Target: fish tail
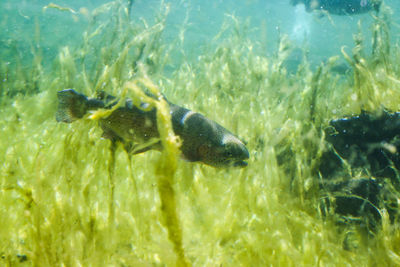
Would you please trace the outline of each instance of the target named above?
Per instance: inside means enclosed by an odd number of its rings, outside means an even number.
[[[59,122],[63,122],[70,123],[74,121],[83,117],[87,113],[88,109],[88,98],[82,94],[79,93],[72,89],[65,89],[57,93],[58,101],[58,109],[56,113],[56,120]]]

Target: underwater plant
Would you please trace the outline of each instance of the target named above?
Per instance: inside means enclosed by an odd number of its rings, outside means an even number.
[[[396,61],[400,54],[398,46],[388,48],[387,22],[383,11],[375,20],[373,30],[375,43],[373,53],[366,52],[361,36],[357,34],[355,49],[350,53],[343,49],[352,71],[340,77],[330,71],[337,58],[333,58],[313,69],[308,62],[302,62],[295,73],[289,75],[284,62],[293,46],[285,35],[281,34],[276,54],[267,57],[258,44],[248,37],[248,24],[235,16],[227,16],[220,33],[195,61],[189,61],[190,57],[170,58],[182,52],[183,30],[175,43],[163,40],[169,8],[168,4],[162,2],[158,15],[150,22],[140,18],[126,1],[111,1],[89,12],[86,29],[80,38],[60,47],[51,64],[41,45],[45,38],[38,29],[32,40],[35,49],[27,51],[18,45],[0,51],[0,163],[0,263],[6,266],[103,266],[186,266],[257,266],[340,265],[363,266],[376,265],[395,266],[400,264],[400,233],[397,216],[391,221],[387,208],[378,208],[381,219],[379,231],[365,234],[356,224],[349,223],[333,210],[321,210],[321,201],[329,193],[319,186],[323,178],[318,171],[325,151],[329,148],[325,131],[331,120],[359,114],[363,110],[374,112],[382,106],[393,112],[399,109],[398,98],[400,74]],[[87,119],[76,121],[73,125],[56,123],[57,91],[72,88],[90,97],[101,91],[123,98],[139,99],[144,98],[157,106],[160,135],[165,149],[162,153],[152,151],[134,156],[126,152],[122,145],[103,138],[96,120]],[[246,168],[219,169],[178,159],[179,150],[164,101],[147,99],[142,91],[146,88],[156,94],[162,93],[171,101],[197,111],[226,127],[246,141],[251,158]],[[346,163],[336,179],[362,179],[366,169],[352,169]],[[71,12],[48,8],[41,16],[48,16],[53,12]],[[107,114],[94,113],[93,119]],[[11,40],[0,45],[13,46]],[[174,59],[174,67],[165,70]],[[1,25],[10,18],[3,16]],[[32,56],[24,58],[25,52]]]

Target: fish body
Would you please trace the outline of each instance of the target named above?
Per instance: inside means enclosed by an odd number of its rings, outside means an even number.
[[[317,11],[315,10],[325,11],[331,14],[338,15],[350,15],[366,13],[370,11],[374,11],[378,12],[382,1],[380,0],[291,0],[292,5],[304,4],[307,12]]]
[[[167,101],[170,108],[173,130],[182,140],[181,150],[184,158],[189,161],[198,161],[214,167],[221,167],[236,166],[243,167],[248,165],[246,161],[249,157],[249,153],[243,142],[237,137],[229,131],[217,123],[207,118],[200,114],[174,104]],[[108,117],[100,119],[100,125],[104,132],[103,136],[114,142],[122,142],[128,150],[134,154],[140,153],[151,149],[162,150],[157,127],[156,108],[148,109],[148,103],[141,103],[141,107],[136,107],[129,98],[125,103],[125,105],[114,110]],[[90,111],[102,108],[111,108],[116,102],[116,98],[105,94],[101,93],[98,98],[88,98],[72,89],[68,89],[57,92],[59,102],[58,109],[56,115],[56,121],[70,123],[84,116]]]

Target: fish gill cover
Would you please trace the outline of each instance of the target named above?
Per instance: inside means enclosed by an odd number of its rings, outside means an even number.
[[[225,15],[220,32],[216,32],[212,44],[202,49],[194,61],[184,48],[191,20],[185,19],[177,39],[163,38],[167,25],[168,13],[173,6],[164,2],[155,7],[157,15],[147,20],[136,14],[132,1],[110,1],[96,7],[89,2],[87,7],[73,6],[23,1],[15,5],[14,1],[4,1],[0,24],[2,29],[0,57],[0,217],[0,263],[6,266],[172,266],[176,265],[211,266],[288,266],[311,265],[395,266],[400,264],[400,234],[398,212],[395,205],[389,217],[389,208],[384,205],[377,207],[380,218],[377,230],[359,217],[340,214],[331,206],[340,205],[334,199],[347,200],[323,185],[320,167],[325,154],[331,147],[326,138],[331,120],[368,112],[398,111],[400,91],[399,47],[390,43],[390,13],[387,7],[372,20],[372,48],[368,49],[362,27],[354,36],[355,45],[313,68],[305,55],[294,73],[288,73],[285,63],[294,47],[288,36],[280,33],[277,51],[270,56],[262,52],[263,44],[251,38],[250,22],[232,15]],[[104,139],[96,121],[88,116],[71,124],[56,123],[57,90],[72,88],[93,98],[100,90],[122,98],[141,99],[146,88],[157,94],[159,90],[173,102],[203,113],[244,139],[251,154],[247,168],[220,169],[179,160],[176,140],[173,136],[165,103],[154,100],[153,105],[158,106],[160,136],[166,149],[161,153],[156,151],[132,156],[120,144]],[[363,185],[369,168],[352,169],[344,158],[344,165],[329,179],[338,179],[335,189],[350,179]],[[43,18],[64,30],[63,45],[57,50],[59,40],[42,25]],[[385,177],[378,181],[390,195],[393,204],[399,201],[398,189]],[[342,57],[352,69],[341,76],[332,72],[338,57]],[[25,21],[25,27],[15,28],[19,19]],[[80,37],[77,33],[84,24],[85,28]],[[36,8],[37,12],[28,13],[29,8]],[[54,46],[42,47],[52,42],[57,42]],[[367,181],[374,181],[375,177],[368,176]]]

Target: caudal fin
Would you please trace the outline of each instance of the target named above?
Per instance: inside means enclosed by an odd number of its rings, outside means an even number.
[[[87,103],[88,101],[87,97],[79,93],[72,89],[65,89],[57,93],[58,101],[58,109],[56,113],[56,120],[59,122],[63,122],[70,123],[78,119],[83,117],[88,111],[88,107]]]

